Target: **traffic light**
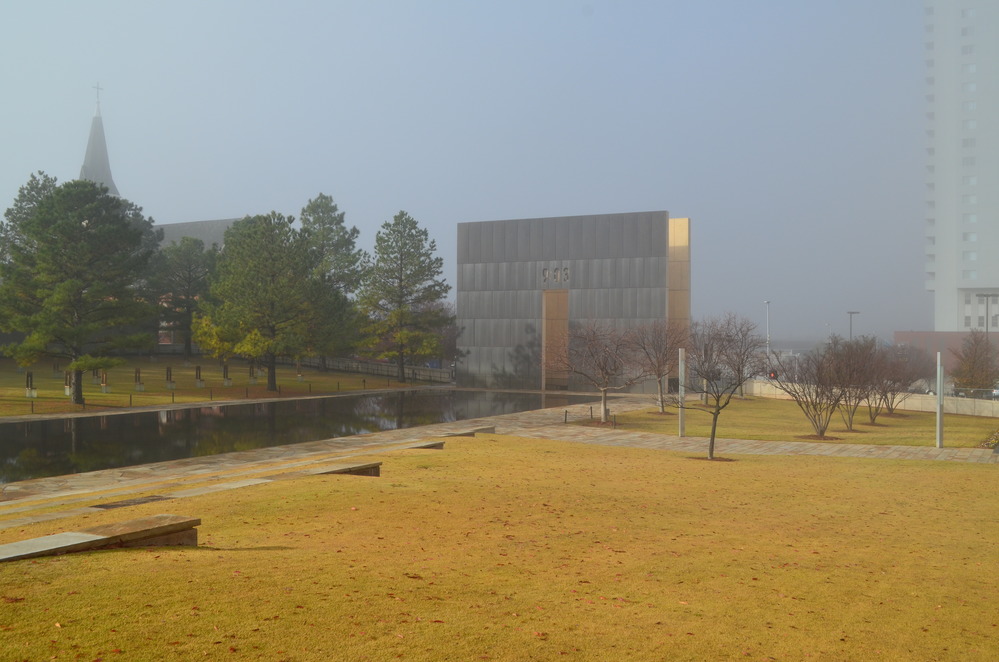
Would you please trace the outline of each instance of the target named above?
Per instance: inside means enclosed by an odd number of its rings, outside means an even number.
[[[768,377],[772,380],[777,379],[778,375],[776,371],[772,370],[768,373]]]

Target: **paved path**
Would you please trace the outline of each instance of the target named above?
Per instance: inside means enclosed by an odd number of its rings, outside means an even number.
[[[570,421],[589,417],[590,405],[572,405],[563,407],[326,440],[115,469],[32,480],[0,485],[0,529],[93,511],[93,503],[103,500],[124,500],[135,494],[165,494],[175,498],[260,483],[278,476],[288,476],[314,463],[336,461],[410,446],[418,440],[494,425],[497,433],[596,444],[688,452],[703,455],[706,451],[707,439],[563,424],[567,415]],[[776,442],[728,439],[716,440],[716,455],[804,455],[965,462],[999,464],[999,453],[979,448],[947,448],[806,442]],[[615,399],[611,408],[617,412],[649,407],[648,397]],[[59,512],[47,511],[58,505]]]

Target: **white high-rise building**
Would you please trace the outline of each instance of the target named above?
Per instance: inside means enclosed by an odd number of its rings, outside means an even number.
[[[934,293],[934,331],[999,330],[999,0],[925,0],[925,44],[927,96],[926,259],[926,287]]]

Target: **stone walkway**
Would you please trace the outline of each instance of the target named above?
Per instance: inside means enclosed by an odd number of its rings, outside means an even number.
[[[412,446],[416,441],[493,425],[497,433],[596,444],[687,452],[702,456],[706,451],[707,439],[569,425],[563,422],[589,418],[590,404],[570,406],[389,431],[291,445],[18,482],[0,486],[0,529],[94,511],[93,502],[128,499],[130,495],[154,493],[176,498],[255,484],[291,475],[317,463],[344,460]],[[999,454],[989,449],[894,446],[808,442],[776,442],[730,439],[716,440],[716,455],[801,455],[965,462],[999,464]],[[648,396],[614,399],[612,409],[617,412],[649,407]]]

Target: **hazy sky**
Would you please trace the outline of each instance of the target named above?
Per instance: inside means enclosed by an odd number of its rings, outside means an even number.
[[[322,192],[333,196],[369,250],[379,226],[403,208],[429,230],[444,258],[447,281],[454,285],[457,222],[653,210],[692,218],[694,317],[733,311],[751,317],[764,332],[766,298],[774,340],[848,333],[848,310],[857,310],[853,332],[890,338],[892,330],[931,329],[930,298],[923,288],[923,9],[918,0],[657,0],[348,1],[58,2],[20,0],[0,4],[0,108],[3,154],[0,164],[0,208],[7,208],[31,172],[41,169],[63,181],[79,176],[98,84],[113,176],[120,192],[160,223],[235,217],[274,210],[296,216],[307,200]]]

